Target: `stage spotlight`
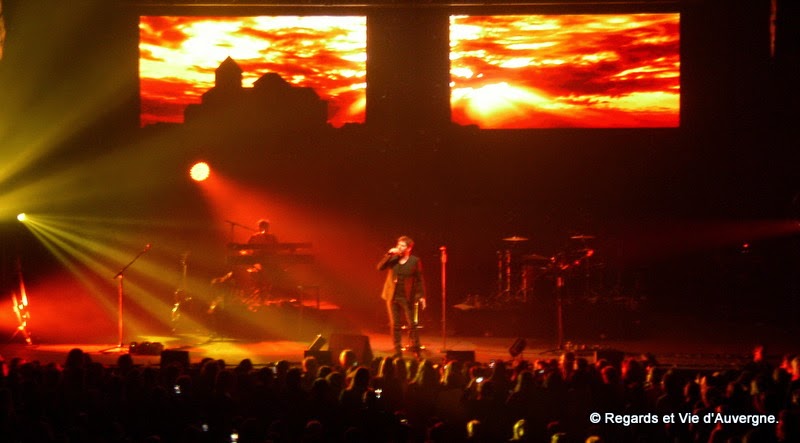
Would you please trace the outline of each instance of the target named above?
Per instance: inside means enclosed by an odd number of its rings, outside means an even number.
[[[209,177],[210,173],[210,168],[208,164],[204,162],[198,162],[191,167],[190,171],[190,175],[192,179],[199,182],[205,180]]]
[[[26,221],[27,217],[28,216],[24,213],[19,213],[16,218],[17,218],[18,221],[22,222]]]

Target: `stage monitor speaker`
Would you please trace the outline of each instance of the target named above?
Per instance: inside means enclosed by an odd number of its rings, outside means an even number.
[[[331,355],[331,351],[327,350],[323,351],[324,350],[304,350],[304,358],[311,356],[313,356],[316,360],[319,365],[332,365],[333,361]]]
[[[601,349],[596,351],[595,352],[595,362],[602,360],[606,360],[610,364],[620,369],[624,358],[624,352],[618,350],[610,349]]]
[[[174,363],[180,365],[184,368],[188,368],[190,363],[189,356],[189,352],[185,350],[164,350],[161,352],[160,363],[161,368],[164,368]]]
[[[468,351],[458,350],[460,351],[452,350],[448,350],[446,352],[445,361],[475,362],[475,351]]]
[[[362,335],[334,333],[330,337],[329,347],[331,358],[337,362],[341,352],[346,349],[350,349],[355,352],[357,358],[358,364],[369,367],[373,359],[373,355],[368,336]]]

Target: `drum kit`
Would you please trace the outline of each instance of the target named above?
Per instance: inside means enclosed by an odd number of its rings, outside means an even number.
[[[597,238],[592,235],[576,234],[570,236],[563,250],[551,256],[535,253],[523,252],[523,247],[530,239],[517,235],[501,239],[506,245],[503,250],[497,252],[497,293],[487,301],[487,307],[501,308],[505,306],[515,306],[528,303],[539,296],[551,295],[555,302],[557,350],[564,350],[564,306],[579,296],[589,295],[589,275],[603,265],[594,263],[595,250],[590,244]]]
[[[591,242],[597,238],[592,235],[576,234],[570,236],[564,250],[552,255],[546,255],[527,251],[523,248],[530,238],[515,235],[501,239],[505,245],[504,249],[497,251],[497,283],[495,295],[489,301],[489,305],[500,305],[526,303],[531,300],[538,282],[543,278],[550,277],[557,280],[590,269],[592,258],[595,254],[595,249],[591,247]]]

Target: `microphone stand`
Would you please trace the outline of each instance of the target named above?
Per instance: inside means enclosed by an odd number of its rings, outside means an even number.
[[[441,310],[442,308],[441,317],[442,341],[442,353],[447,353],[446,338],[446,309],[447,305],[446,298],[447,300],[446,289],[446,270],[447,254],[445,245],[440,247],[441,257],[441,273],[442,303]]]
[[[557,296],[556,294],[557,310],[557,348],[560,352],[564,350],[564,327],[563,308],[564,288],[565,284],[563,275],[560,272],[557,277],[556,286]]]
[[[256,231],[256,230],[248,226],[246,226],[237,222],[229,220],[224,220],[224,222],[229,224],[230,226],[230,237],[229,242],[232,243],[234,242],[234,231],[236,227],[240,227],[247,230],[252,231]]]
[[[124,353],[128,351],[123,347],[123,302],[124,298],[123,283],[124,275],[125,271],[145,253],[149,251],[152,245],[147,244],[143,250],[138,253],[135,257],[116,274],[113,278],[118,281],[118,343],[116,347],[111,348],[101,351],[102,353],[120,352]]]

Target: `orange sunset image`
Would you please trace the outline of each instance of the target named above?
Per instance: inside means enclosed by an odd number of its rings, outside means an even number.
[[[486,129],[587,127],[602,128],[678,127],[680,122],[680,86],[679,13],[664,14],[452,16],[450,25],[451,103],[453,122],[464,125],[473,124]]]
[[[182,123],[187,105],[200,103],[201,95],[214,86],[215,70],[228,56],[242,68],[242,87],[249,87],[265,73],[276,73],[293,86],[312,88],[328,105],[328,123],[335,127],[350,123],[362,123],[365,119],[366,95],[366,18],[362,16],[301,16],[202,17],[141,16],[140,20],[139,65],[142,126],[161,122]]]
[[[593,128],[679,127],[680,121],[680,14],[669,14],[451,16],[450,23],[451,106],[453,123],[491,129],[548,128],[580,127]],[[141,125],[163,122],[182,123],[187,105],[199,103],[201,95],[214,86],[214,70],[229,56],[242,68],[243,87],[250,87],[260,76],[273,71],[293,86],[312,88],[328,105],[328,123],[335,127],[365,121],[366,95],[366,17],[347,16],[166,17],[148,16],[140,17],[140,59]]]

